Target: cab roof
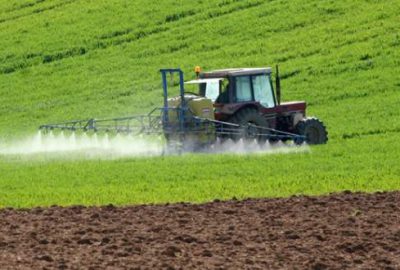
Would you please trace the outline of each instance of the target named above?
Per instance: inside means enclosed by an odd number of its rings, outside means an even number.
[[[232,76],[253,75],[266,74],[270,74],[271,72],[271,68],[269,67],[265,67],[267,68],[238,68],[224,69],[211,71],[202,73],[201,76],[203,78],[218,78]]]

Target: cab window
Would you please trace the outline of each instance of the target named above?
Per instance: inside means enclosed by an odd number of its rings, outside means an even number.
[[[251,88],[251,84],[250,77],[248,76],[242,76],[240,77],[236,77],[235,84],[236,82],[236,100],[237,102],[241,102],[252,101],[253,100]]]
[[[275,106],[275,103],[271,83],[268,76],[266,75],[257,75],[259,76],[254,76],[253,75],[252,80],[254,95],[254,100],[260,102],[260,104],[264,106],[265,107],[270,108]]]
[[[218,81],[207,82],[205,89],[205,97],[209,98],[210,99],[214,102],[217,98],[219,96],[219,92],[220,82]]]
[[[220,94],[220,81],[218,80],[214,80],[216,81],[209,81],[205,83],[200,83],[199,86],[199,94],[200,96],[205,97],[212,100],[214,103]]]

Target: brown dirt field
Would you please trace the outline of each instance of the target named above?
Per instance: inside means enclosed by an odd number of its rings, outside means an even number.
[[[294,197],[286,199],[251,199],[243,201],[214,202],[200,205],[183,204],[124,207],[58,207],[15,210],[11,209],[0,210],[0,269],[210,269],[400,269],[400,192],[365,194],[346,193],[323,197]]]

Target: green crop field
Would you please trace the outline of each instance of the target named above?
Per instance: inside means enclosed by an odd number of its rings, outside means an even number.
[[[399,22],[400,2],[396,0],[324,1],[242,0],[164,1],[160,3],[142,0],[129,1],[45,0],[2,0],[0,4],[0,141],[10,142],[34,134],[40,124],[81,118],[121,116],[147,112],[163,103],[159,68],[181,67],[189,80],[194,78],[193,67],[199,65],[205,70],[229,67],[251,67],[281,65],[283,100],[307,100],[308,114],[317,116],[326,123],[329,133],[328,145],[310,147],[309,151],[294,153],[231,155],[189,154],[181,156],[112,159],[54,158],[48,156],[0,155],[0,206],[20,207],[81,204],[127,204],[187,201],[200,202],[216,199],[289,196],[295,194],[324,194],[345,190],[361,191],[400,190],[400,145],[398,141],[400,129],[400,43]]]

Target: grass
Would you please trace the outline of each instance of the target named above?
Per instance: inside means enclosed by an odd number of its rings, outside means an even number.
[[[345,189],[367,191],[400,189],[399,169],[396,163],[399,158],[400,109],[398,102],[400,55],[400,38],[397,20],[400,3],[394,0],[383,1],[278,1],[232,0],[189,2],[164,1],[160,4],[141,0],[135,1],[31,0],[13,1],[0,2],[0,138],[7,140],[31,134],[40,124],[80,118],[117,116],[146,112],[162,103],[161,89],[158,69],[162,67],[182,67],[189,79],[193,78],[192,68],[198,64],[206,70],[225,67],[281,65],[284,100],[307,100],[309,114],[319,116],[328,126],[330,137],[329,145],[312,147],[311,153],[239,156],[221,155],[191,155],[180,157],[109,160],[49,160],[44,157],[28,160],[13,156],[0,156],[0,205],[25,207],[39,205],[99,204],[110,203],[122,204],[179,201],[207,201],[216,198],[282,196],[297,194],[324,194]]]
[[[21,207],[80,204],[87,205],[116,204],[120,205],[187,201],[196,202],[203,202],[215,199],[288,196],[296,194],[309,194],[316,195],[347,190],[372,192],[398,189],[400,169],[397,165],[400,151],[400,146],[392,143],[397,138],[393,134],[385,136],[370,135],[359,139],[350,139],[312,148],[311,152],[285,154],[225,155],[212,155],[202,154],[166,157],[109,160],[79,160],[48,159],[44,157],[21,161],[19,156],[0,162],[0,168],[2,172],[0,196],[0,206],[12,206]]]

